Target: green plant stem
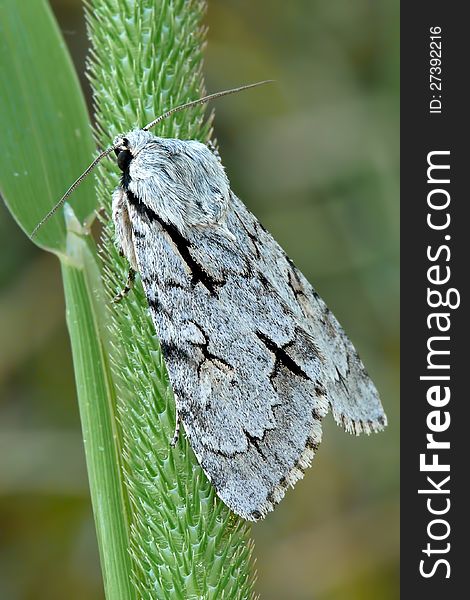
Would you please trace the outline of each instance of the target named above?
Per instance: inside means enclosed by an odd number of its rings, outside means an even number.
[[[109,307],[111,343],[110,361],[118,392],[116,403],[122,437],[123,477],[129,499],[129,549],[133,563],[133,581],[139,598],[146,600],[207,600],[223,598],[227,600],[246,600],[253,596],[252,544],[249,525],[235,515],[220,501],[193,454],[182,428],[177,448],[169,447],[175,426],[175,406],[154,326],[150,318],[146,299],[138,278],[132,292],[117,306],[109,301],[124,284],[128,265],[119,255],[114,244],[114,230],[109,218],[111,193],[118,181],[117,169],[110,160],[99,166],[101,184],[96,188],[99,201],[107,210],[101,249],[106,297],[104,304]],[[89,0],[87,19],[92,48],[89,70],[96,108],[96,136],[101,147],[107,147],[114,136],[144,125],[169,108],[204,95],[201,53],[206,40],[203,22],[206,5],[205,0]],[[161,122],[155,131],[155,135],[207,141],[211,134],[211,120],[204,117],[205,107],[199,106]]]
[[[106,337],[102,320],[103,310],[98,306],[103,297],[101,280],[89,236],[85,237],[71,229],[67,235],[67,258],[60,261],[61,265],[66,303],[66,314],[72,349],[76,383],[91,496],[96,527],[106,597],[110,600],[130,600],[136,597],[131,581],[131,561],[128,549],[129,545],[126,503],[121,477],[120,458],[121,452],[119,438],[116,427],[114,386],[112,380],[104,341]]]

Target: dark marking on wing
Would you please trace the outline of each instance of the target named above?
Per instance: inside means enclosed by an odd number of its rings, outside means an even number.
[[[216,364],[218,363],[223,366],[230,371],[233,371],[233,366],[224,359],[210,352],[208,348],[209,339],[206,333],[200,324],[190,321],[194,325],[198,328],[204,338],[204,342],[200,343],[194,345],[198,347],[203,355],[204,359],[198,366],[198,375],[200,375],[200,370],[205,361],[208,360]]]
[[[285,259],[290,267],[290,270],[288,270],[288,282],[289,286],[292,290],[296,298],[302,296],[308,303],[308,297],[305,291],[304,286],[300,279],[298,275],[298,270],[294,263],[286,253],[283,253]],[[309,283],[309,290],[312,294],[315,299],[319,300],[319,295]],[[302,310],[305,314],[304,308],[301,303]]]
[[[165,360],[170,360],[174,359],[179,360],[191,360],[191,358],[187,352],[179,346],[174,343],[170,342],[166,342],[160,339],[160,346]]]
[[[175,226],[166,222],[149,207],[141,201],[128,189],[127,192],[128,201],[137,211],[141,217],[146,217],[149,222],[158,222],[162,228],[167,234],[177,249],[182,259],[188,267],[192,275],[191,284],[194,287],[199,281],[208,290],[211,295],[217,296],[218,292],[218,287],[225,283],[214,278],[206,272],[200,264],[194,259],[189,250],[190,243],[181,234]]]
[[[235,209],[234,213],[237,217],[239,223],[245,232],[246,234],[250,239],[252,243],[256,256],[257,259],[260,259],[261,255],[258,244],[259,241],[256,235],[250,232],[244,222],[240,217],[237,211]]]
[[[263,443],[263,440],[267,430],[264,431],[263,436],[261,439],[256,437],[252,435],[245,429],[243,431],[250,445],[254,447],[260,456],[266,461],[268,461],[268,459],[260,447],[260,443]]]
[[[270,377],[271,379],[275,377],[279,370],[280,366],[283,366],[296,375],[305,379],[310,379],[300,366],[287,354],[286,350],[292,343],[288,343],[281,347],[277,345],[263,333],[259,331],[255,331],[257,336],[275,357],[275,363]]]

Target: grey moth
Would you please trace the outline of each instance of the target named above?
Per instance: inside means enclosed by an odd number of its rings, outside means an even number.
[[[117,245],[129,262],[131,277],[124,292],[128,292],[134,271],[140,275],[174,392],[178,422],[182,423],[195,455],[223,502],[244,519],[255,521],[265,516],[283,497],[287,488],[296,484],[310,464],[322,439],[321,419],[330,411],[337,423],[353,434],[381,431],[387,422],[376,388],[368,376],[356,350],[327,306],[278,244],[232,190],[218,154],[210,147],[198,141],[160,138],[147,130],[174,112],[250,86],[245,86],[196,100],[171,110],[145,127],[116,137],[112,147],[102,153],[73,185],[40,225],[49,217],[103,156],[115,151],[122,180],[113,195],[113,216]]]

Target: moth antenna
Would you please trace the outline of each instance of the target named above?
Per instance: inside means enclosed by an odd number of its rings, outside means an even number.
[[[37,232],[40,228],[57,210],[80,184],[102,159],[108,155],[113,151],[114,147],[110,147],[99,154],[87,168],[74,182],[60,199],[47,214],[36,226],[33,230],[30,236],[31,240],[35,236]]]
[[[258,82],[244,85],[239,87],[217,92],[172,108],[155,119],[142,128],[145,131],[147,131],[161,121],[167,118],[173,114],[191,107],[203,104],[220,97],[232,94],[269,83],[273,83],[273,80],[265,80]],[[40,228],[57,210],[80,184],[102,159],[113,151],[115,147],[111,147],[100,153],[89,166],[74,182],[68,189],[62,197],[36,226],[29,237],[32,239]]]
[[[147,131],[163,120],[175,113],[186,109],[195,106],[209,102],[211,100],[224,96],[243,91],[247,89],[263,85],[269,83],[271,83],[275,80],[264,80],[256,83],[248,84],[235,88],[229,89],[211,94],[193,101],[191,101],[173,108],[164,113],[146,125],[142,130]]]

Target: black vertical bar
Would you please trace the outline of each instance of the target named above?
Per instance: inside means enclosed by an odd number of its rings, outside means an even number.
[[[465,141],[470,136],[468,113],[468,21],[465,16],[465,3],[430,0],[424,2],[401,2],[401,190],[402,356],[401,415],[402,431],[401,458],[401,598],[452,599],[468,595],[466,580],[470,571],[466,539],[470,531],[470,521],[468,517],[470,477],[469,454],[466,446],[470,398],[466,375],[470,368],[468,301],[470,270],[470,197],[467,180],[470,169],[470,152]],[[428,289],[438,291],[454,305],[460,300],[460,305],[454,308],[429,306]],[[450,471],[425,471],[420,468],[420,454],[428,466],[434,459],[440,465],[450,465]],[[429,161],[450,165],[450,170],[433,169],[429,183],[427,175],[429,153],[438,151]],[[449,442],[451,448],[426,448],[432,433],[434,441]],[[435,350],[449,350],[451,354],[429,355],[428,343]],[[450,388],[450,400],[438,406],[446,387]],[[427,221],[428,217],[434,226],[442,226],[450,218],[449,227],[435,229]],[[428,205],[445,205],[450,196],[449,207],[438,209]],[[451,273],[447,283],[432,283],[430,279],[442,281]],[[438,294],[432,294],[431,302],[438,304]],[[428,390],[434,386],[442,386],[433,394]],[[450,324],[448,331],[439,331],[438,322],[443,329]],[[419,377],[450,377],[433,380]],[[428,358],[437,368],[429,368]],[[444,315],[439,318],[430,316],[437,313]],[[441,336],[451,338],[429,340]]]

